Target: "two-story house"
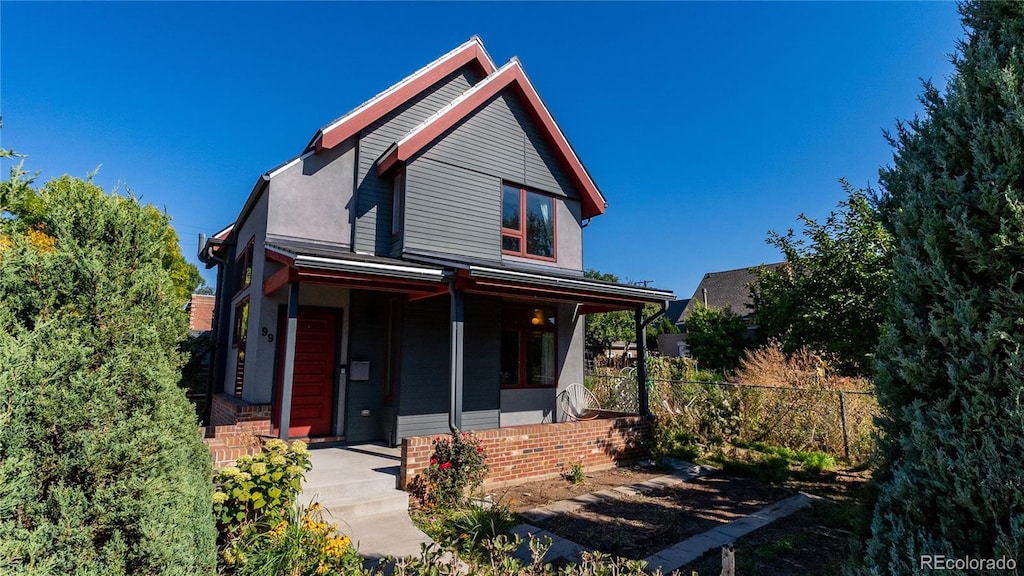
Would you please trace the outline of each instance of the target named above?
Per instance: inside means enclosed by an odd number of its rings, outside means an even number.
[[[630,309],[674,299],[668,291],[584,279],[582,228],[606,209],[606,201],[515,58],[498,68],[475,37],[316,132],[300,155],[260,176],[235,222],[205,242],[200,258],[219,267],[217,392],[245,405],[272,407],[274,431],[285,436],[335,436],[351,441],[384,440],[394,443],[404,437],[447,432],[451,428],[479,430],[521,424],[558,421],[556,394],[570,383],[584,381],[584,316],[591,312]]]

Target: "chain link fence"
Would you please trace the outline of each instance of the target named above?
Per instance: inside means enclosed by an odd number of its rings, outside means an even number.
[[[649,380],[650,408],[661,424],[678,427],[700,444],[710,445],[728,441],[759,442],[804,451],[820,451],[855,462],[862,462],[870,458],[874,450],[875,417],[878,413],[878,405],[873,390],[848,388],[826,380],[809,386],[751,384],[719,381],[660,380]],[[607,368],[591,371],[586,378],[587,385],[604,409],[638,413],[636,368],[622,368]]]

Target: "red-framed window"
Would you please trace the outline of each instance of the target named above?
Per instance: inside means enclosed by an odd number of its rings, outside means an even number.
[[[502,252],[506,254],[550,261],[556,261],[556,234],[555,199],[551,196],[520,186],[505,183],[502,187]]]
[[[544,306],[507,305],[502,308],[501,366],[501,388],[522,388],[555,387],[557,383],[557,312],[554,307]]]
[[[246,297],[238,302],[235,307],[233,338],[233,347],[244,347],[247,338],[249,310],[249,297]]]
[[[247,334],[248,330],[249,306],[249,296],[236,303],[235,310],[233,333],[233,342],[232,346],[237,349],[235,378],[233,390],[235,397],[241,397],[243,389]]]
[[[236,294],[250,286],[252,279],[252,273],[254,242],[254,237],[248,243],[243,251],[236,258],[234,270],[234,285]]]

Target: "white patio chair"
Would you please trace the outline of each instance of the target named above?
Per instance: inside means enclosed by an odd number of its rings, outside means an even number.
[[[572,383],[558,395],[559,406],[567,421],[588,420],[596,418],[599,414],[601,408],[598,402],[592,393],[584,386],[578,383]]]

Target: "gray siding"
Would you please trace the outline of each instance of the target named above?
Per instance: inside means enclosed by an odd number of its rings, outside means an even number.
[[[407,164],[406,206],[403,250],[407,253],[429,253],[547,267],[553,266],[574,271],[582,270],[582,241],[580,195],[535,124],[528,116],[516,97],[504,93],[496,96],[439,138]],[[503,256],[500,250],[501,181],[525,185],[556,196],[557,263]]]
[[[387,316],[386,294],[353,290],[350,297],[351,318],[348,345],[348,360],[366,360],[370,362],[370,379],[366,381],[349,381],[347,387],[345,430],[346,441],[352,442],[384,439],[383,412],[383,380],[385,369],[386,320]],[[370,417],[361,416],[361,410],[370,410]]]
[[[500,260],[500,201],[501,179],[450,164],[423,158],[407,167],[406,200],[406,211],[403,237],[405,250],[441,253],[495,261]]]
[[[463,407],[465,412],[495,410],[500,406],[500,374],[501,302],[500,298],[491,298],[467,294],[465,298],[465,350]],[[494,425],[489,427],[497,427],[497,420],[495,416]]]
[[[467,66],[448,76],[361,132],[358,146],[357,195],[355,218],[355,250],[360,252],[389,255],[391,247],[390,227],[391,223],[392,179],[378,179],[376,162],[386,149],[434,113],[462,94],[480,79],[478,74]]]
[[[554,194],[579,199],[579,194],[535,124],[529,117],[518,99],[506,90],[490,100],[464,120],[444,134],[424,152],[422,156],[532,187]]]
[[[449,386],[449,299],[443,295],[430,299],[409,303],[405,309],[403,332],[401,376],[397,438],[418,435],[440,434],[448,431]],[[469,296],[465,299],[465,360],[463,410],[463,429],[480,430],[499,427],[500,299]]]
[[[425,436],[449,433],[447,412],[443,413],[412,416],[400,416],[398,420],[398,428],[397,435],[399,439],[411,436]],[[498,428],[499,414],[498,410],[463,412],[463,430],[467,432]]]

